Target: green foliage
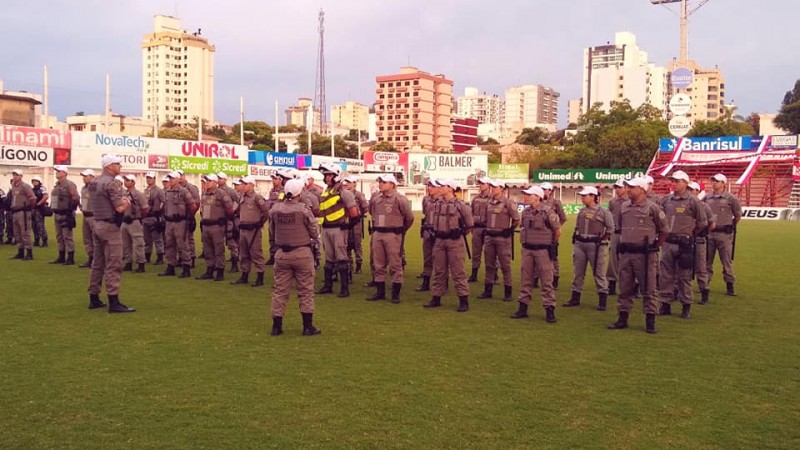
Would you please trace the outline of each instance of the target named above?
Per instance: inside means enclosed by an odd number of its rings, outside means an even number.
[[[516,143],[524,145],[528,145],[537,146],[544,143],[549,141],[549,133],[545,130],[539,127],[531,129],[532,128],[524,128],[520,134],[515,140]]]
[[[343,136],[335,135],[334,148],[335,156],[339,157],[354,158],[358,158],[358,145],[354,143],[345,141]],[[316,133],[312,133],[312,154],[329,156],[331,153],[331,141],[329,135],[320,135]],[[300,134],[297,141],[300,153],[306,153],[308,148],[308,139],[307,134]]]
[[[719,119],[711,121],[698,120],[694,124],[687,136],[696,137],[734,136],[750,136],[755,135],[755,131],[750,123],[742,122],[732,120]]]
[[[489,137],[485,139],[483,137],[479,137],[478,141],[478,145],[498,145],[499,143],[495,138]]]
[[[372,146],[371,150],[376,151],[397,151],[397,149],[390,142],[386,141],[379,141],[376,145]]]
[[[775,125],[786,130],[792,134],[800,134],[800,79],[797,80],[793,89],[785,94],[780,111],[774,120]]]

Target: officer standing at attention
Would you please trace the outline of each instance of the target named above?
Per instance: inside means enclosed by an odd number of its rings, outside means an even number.
[[[54,166],[56,178],[57,180],[51,194],[51,205],[54,215],[54,224],[56,232],[57,244],[59,256],[52,264],[74,265],[74,253],[75,249],[73,235],[73,230],[76,226],[75,215],[75,211],[79,205],[80,200],[76,184],[67,178],[68,172],[68,168],[62,165]]]
[[[518,310],[510,317],[514,319],[528,318],[528,308],[531,302],[535,279],[541,279],[541,299],[545,314],[546,323],[556,323],[555,313],[556,299],[553,287],[553,255],[554,247],[560,238],[561,230],[561,223],[557,214],[544,200],[545,195],[544,190],[537,186],[532,186],[522,191],[525,195],[524,200],[529,206],[523,210],[521,217],[522,228],[520,234],[520,241],[522,246],[521,277],[521,288],[518,300],[519,304]]]
[[[304,174],[295,169],[295,176],[305,182],[310,179],[312,182],[313,189],[309,188],[304,188],[301,195],[301,201],[306,204],[312,209],[312,213],[317,217],[319,217],[319,196],[318,191],[320,190],[313,185],[313,179],[310,175]],[[359,191],[355,191],[363,196]]]
[[[413,223],[414,217],[406,197],[396,191],[397,181],[393,174],[379,176],[377,180],[380,193],[372,196],[368,207],[372,220],[373,237],[371,250],[374,264],[373,274],[377,289],[376,293],[366,300],[375,301],[385,299],[385,281],[388,268],[392,271],[392,282],[391,303],[399,303],[404,271],[401,255],[404,241],[403,236]]]
[[[45,217],[42,212],[43,209],[47,204],[49,200],[49,195],[42,183],[42,179],[38,175],[31,178],[32,185],[32,189],[36,198],[36,203],[31,213],[31,225],[34,235],[34,242],[32,246],[39,247],[41,241],[41,247],[48,247],[48,236],[45,224]]]
[[[149,207],[144,195],[140,191],[136,189],[135,184],[136,179],[134,175],[130,174],[123,177],[126,191],[126,196],[129,200],[129,204],[124,213],[123,223],[121,228],[123,247],[123,260],[124,264],[123,271],[133,271],[133,260],[137,263],[136,273],[145,273],[145,268],[144,235],[142,219],[148,215]]]
[[[21,170],[16,169],[12,171],[12,177],[11,188],[8,194],[11,198],[8,202],[9,208],[12,215],[13,230],[14,238],[17,244],[18,252],[12,259],[33,260],[30,230],[31,218],[30,213],[36,203],[36,198],[30,185],[22,181],[23,174]]]
[[[609,240],[614,230],[614,223],[611,213],[600,206],[599,201],[599,192],[596,187],[586,186],[578,193],[584,206],[579,212],[576,222],[573,238],[573,278],[571,299],[562,306],[569,307],[579,306],[585,278],[587,263],[591,266],[599,301],[597,309],[601,311],[606,311],[608,291],[608,283],[606,277],[607,267],[607,248]]]
[[[350,251],[352,248],[355,258],[355,269],[353,273],[358,274],[362,273],[363,253],[363,222],[366,215],[369,211],[369,203],[366,199],[363,193],[356,189],[358,179],[351,175],[345,179],[344,188],[352,192],[359,210],[359,219],[350,222],[349,240],[351,241],[348,246],[348,259],[350,259]],[[304,192],[304,197],[307,195]]]
[[[550,182],[545,182],[540,185],[546,196],[545,201],[556,214],[557,215],[562,226],[567,222],[567,216],[565,213],[562,202],[554,196],[554,187]],[[553,279],[553,288],[557,290],[559,285],[560,276],[560,272],[558,256],[558,250],[559,246],[557,241],[555,245],[554,274]],[[534,282],[534,287],[537,287],[537,281]]]
[[[5,231],[5,227],[6,219],[5,221],[6,209],[6,195],[2,188],[0,188],[0,245],[4,244],[3,235]]]
[[[435,241],[432,252],[434,261],[432,295],[431,301],[423,306],[427,308],[441,307],[441,296],[446,292],[448,283],[448,276],[452,277],[459,300],[458,312],[467,312],[469,308],[468,296],[469,290],[464,264],[466,248],[466,237],[472,229],[474,223],[470,209],[463,201],[455,197],[455,191],[458,185],[453,179],[437,180],[440,187],[441,198],[432,205],[430,213],[430,226],[434,235]]]
[[[662,207],[666,215],[666,220],[669,225],[669,234],[662,249],[659,274],[659,291],[661,299],[660,315],[671,315],[671,304],[675,299],[675,294],[677,286],[677,295],[682,304],[681,318],[688,319],[693,299],[692,285],[692,276],[695,265],[695,238],[709,225],[704,206],[688,192],[689,175],[680,170],[673,173],[670,177],[674,184],[673,192],[662,200]]]
[[[704,195],[699,184],[694,181],[688,184],[688,188],[692,196],[697,199],[704,208],[706,216],[708,220],[708,226],[698,234],[695,240],[695,264],[694,269],[698,287],[701,294],[701,300],[698,304],[707,304],[709,299],[709,278],[707,266],[707,242],[709,233],[715,229],[715,225],[713,222],[713,213],[709,205],[702,201]]]
[[[614,185],[614,190],[615,196],[610,200],[608,209],[611,214],[614,221],[615,227],[614,233],[611,238],[609,250],[609,261],[607,273],[608,287],[608,295],[616,295],[616,292],[619,256],[617,251],[619,240],[620,231],[619,226],[619,219],[618,214],[623,203],[628,200],[628,193],[624,178],[619,178]]]
[[[122,215],[131,202],[125,197],[122,186],[115,178],[121,172],[121,159],[113,155],[107,155],[102,158],[101,164],[103,168],[102,174],[89,185],[91,208],[95,215],[95,226],[93,231],[94,247],[93,263],[89,281],[89,309],[96,309],[106,306],[99,297],[104,279],[109,302],[108,313],[133,313],[135,309],[122,304],[119,299],[119,290],[121,281],[122,263],[122,237],[120,229]]]
[[[262,286],[264,282],[265,261],[262,246],[262,227],[267,220],[270,207],[269,202],[254,190],[255,182],[253,176],[247,176],[234,183],[240,189],[241,201],[239,208],[239,246],[242,272],[240,278],[231,284],[247,284],[251,270],[251,264],[255,266],[257,277],[252,287]]]
[[[487,219],[487,210],[489,202],[492,198],[491,187],[489,183],[490,180],[486,177],[479,177],[478,182],[479,194],[472,199],[471,206],[474,224],[475,224],[472,234],[472,272],[467,282],[477,282],[477,275],[481,264],[485,235]]]
[[[268,199],[270,207],[283,199],[284,185],[285,178],[280,176],[276,173],[271,179],[273,186],[268,195]],[[269,250],[270,256],[265,265],[274,265],[274,256],[277,249],[274,246],[274,239],[271,234],[268,236]]]
[[[181,175],[177,172],[171,172],[168,176],[170,180],[170,187],[165,192],[165,218],[166,222],[165,233],[165,252],[167,263],[166,270],[158,276],[175,276],[175,266],[179,264],[184,268],[179,278],[190,278],[191,254],[188,248],[188,241],[187,217],[193,216],[199,207],[189,190],[181,186],[180,181]]]
[[[338,164],[323,164],[318,168],[323,175],[327,187],[321,195],[320,207],[323,245],[325,253],[324,280],[324,286],[316,293],[321,294],[333,293],[332,285],[334,272],[338,272],[341,288],[339,298],[349,297],[349,262],[347,258],[347,229],[349,221],[359,217],[359,212],[353,194],[349,191],[342,188],[343,175]]]
[[[661,206],[663,199],[663,197],[654,191],[654,180],[652,176],[646,175],[644,178],[647,183],[647,199],[659,206]]]
[[[196,209],[188,215],[186,220],[187,226],[186,241],[187,239],[187,247],[190,254],[190,260],[191,268],[195,268],[196,252],[195,238],[194,233],[197,227],[196,216],[197,209]],[[178,170],[177,172],[180,176],[180,185],[188,190],[192,197],[194,204],[199,206],[201,198],[200,195],[200,191],[197,186],[187,181],[184,170]]]
[[[726,190],[727,177],[720,173],[711,177],[713,192],[703,200],[710,206],[713,216],[715,227],[709,235],[708,244],[707,269],[709,286],[713,275],[713,265],[717,251],[723,267],[723,277],[726,284],[728,296],[735,296],[734,286],[735,280],[733,261],[733,233],[742,216],[742,209],[740,201]]]
[[[435,179],[430,178],[426,184],[426,195],[422,200],[422,211],[423,215],[420,232],[420,236],[422,241],[423,265],[423,272],[417,277],[423,279],[422,284],[414,290],[421,292],[430,290],[430,283],[433,267],[433,249],[435,238],[432,226],[432,221],[428,219],[432,216],[435,203],[441,199],[443,191]]]
[[[306,183],[304,187],[304,191],[316,197],[318,202],[320,197],[322,193],[322,189],[316,186],[314,178],[310,174],[306,176]],[[318,215],[320,213],[317,211],[315,211],[315,215]]]
[[[658,271],[658,247],[666,239],[668,227],[665,215],[661,207],[648,200],[646,196],[648,184],[644,178],[635,178],[625,182],[629,189],[629,200],[622,204],[619,214],[620,241],[619,248],[620,253],[618,278],[620,290],[618,298],[619,317],[617,321],[607,327],[611,329],[627,329],[629,314],[632,309],[636,281],[643,293],[643,307],[646,318],[646,333],[656,333],[655,318],[658,311],[656,295],[656,275]]]
[[[230,253],[231,268],[229,273],[239,273],[239,264],[240,258],[238,244],[238,239],[235,235],[235,232],[238,228],[238,220],[234,210],[234,214],[228,218],[225,228],[225,243]],[[221,190],[227,193],[231,199],[234,207],[238,204],[239,196],[235,189],[228,184],[228,179],[227,174],[223,172],[216,173],[218,179],[217,184],[217,189]]]
[[[234,204],[229,193],[218,186],[219,177],[215,174],[206,175],[205,189],[202,197],[200,211],[202,230],[203,254],[206,264],[206,272],[195,279],[206,280],[223,281],[225,265],[225,241],[226,237],[225,228],[228,222],[228,218],[233,216],[234,210]]]
[[[156,185],[156,174],[153,172],[146,172],[146,187],[143,193],[147,203],[149,211],[147,216],[142,221],[143,225],[145,248],[144,254],[147,263],[151,262],[153,247],[155,247],[157,258],[154,265],[158,265],[163,264],[164,246],[163,238],[164,214],[164,191]]]
[[[512,249],[514,232],[520,222],[520,216],[515,203],[505,196],[505,183],[498,180],[490,180],[491,192],[492,197],[487,206],[486,215],[486,225],[484,247],[486,272],[485,270],[484,291],[478,298],[483,299],[491,299],[494,282],[497,278],[498,264],[502,270],[504,285],[504,301],[511,301],[513,277],[511,266]]]
[[[275,236],[276,251],[274,269],[274,281],[271,310],[273,323],[271,335],[276,336],[283,334],[283,319],[293,280],[296,287],[302,318],[304,336],[318,335],[322,332],[313,326],[313,315],[315,311],[314,296],[314,282],[315,272],[311,244],[319,235],[317,220],[310,209],[299,201],[303,190],[304,183],[303,179],[293,179],[286,182],[284,200],[272,206],[269,212],[270,233]]]
[[[93,242],[94,214],[91,208],[91,193],[89,189],[90,184],[95,180],[95,172],[91,169],[86,169],[79,174],[82,176],[84,184],[81,188],[80,195],[80,206],[82,213],[82,235],[84,248],[88,256],[88,261],[78,267],[82,268],[89,268],[92,266],[93,250]]]

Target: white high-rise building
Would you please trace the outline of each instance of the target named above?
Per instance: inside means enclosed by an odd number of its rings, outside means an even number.
[[[466,87],[464,95],[457,99],[457,114],[462,117],[478,120],[479,124],[502,124],[505,119],[505,100],[496,95],[480,94],[477,88],[471,87]]]
[[[182,125],[194,124],[197,118],[202,118],[205,123],[214,123],[214,57],[215,49],[201,33],[200,29],[193,33],[188,33],[182,29],[179,19],[169,16],[155,15],[154,20],[154,32],[146,34],[141,45],[142,51],[142,91],[143,119],[149,121],[155,118],[159,125],[169,121]]]
[[[353,101],[348,101],[344,104],[340,105],[333,105],[331,108],[331,122],[334,126],[349,129],[366,130],[368,126],[369,106]]]
[[[595,103],[602,103],[603,110],[608,111],[612,102],[620,102],[627,99],[634,109],[644,104],[649,104],[665,112],[668,100],[668,69],[649,62],[647,53],[641,50],[636,43],[636,36],[628,32],[616,32],[615,42],[585,49],[583,59],[583,81],[581,113],[586,113]]]
[[[507,89],[505,93],[505,126],[517,132],[525,128],[541,128],[551,131],[556,131],[558,124],[558,101],[560,94],[552,89],[541,85],[524,85]]]

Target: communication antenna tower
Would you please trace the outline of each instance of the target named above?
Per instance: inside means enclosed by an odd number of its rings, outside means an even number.
[[[676,3],[680,3],[680,49],[680,54],[679,61],[680,66],[685,67],[688,61],[688,18],[703,6],[711,0],[697,0],[694,5],[690,5],[691,1],[689,0],[650,0],[651,4],[656,5],[661,5],[666,7],[666,4]]]
[[[324,24],[325,16],[324,11],[320,8],[318,29],[319,35],[317,65],[315,96],[313,108],[320,112],[320,134],[325,136],[326,132],[327,120],[325,70],[324,43]],[[315,114],[312,113],[312,121]]]

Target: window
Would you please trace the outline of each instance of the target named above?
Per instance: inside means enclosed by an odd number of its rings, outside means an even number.
[[[409,80],[408,82],[407,80],[404,85],[407,86],[411,85],[410,84]]]
[[[96,131],[97,126],[95,125],[91,125],[90,127],[90,131]]]

